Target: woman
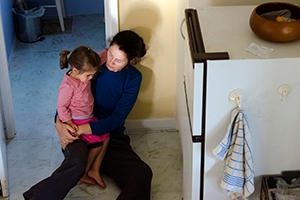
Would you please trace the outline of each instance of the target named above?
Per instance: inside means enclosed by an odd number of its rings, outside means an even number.
[[[35,185],[23,194],[24,198],[29,200],[62,200],[84,175],[87,161],[88,149],[86,143],[77,137],[82,133],[96,133],[100,135],[110,132],[110,142],[108,145],[106,153],[103,159],[100,171],[113,179],[121,190],[118,200],[150,200],[152,172],[149,166],[141,160],[137,154],[131,149],[129,136],[124,135],[124,126],[125,120],[133,107],[138,95],[142,78],[141,73],[129,63],[144,56],[146,52],[144,43],[142,38],[132,31],[122,31],[114,36],[107,51],[107,62],[97,74],[92,82],[92,90],[94,97],[94,115],[100,120],[79,126],[77,133],[69,126],[61,122],[57,116],[56,128],[60,137],[60,142],[62,146],[68,145],[63,151],[65,158],[60,167],[49,177],[43,180]]]

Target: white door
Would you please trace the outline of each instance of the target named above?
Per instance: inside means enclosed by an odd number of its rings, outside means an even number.
[[[250,200],[259,199],[261,187],[261,176],[267,174],[279,174],[283,171],[290,170],[298,170],[300,165],[300,160],[298,154],[300,150],[299,142],[300,138],[298,125],[300,120],[299,105],[300,93],[299,88],[300,82],[299,77],[300,71],[299,64],[300,58],[285,58],[283,59],[253,59],[214,61],[208,61],[207,92],[206,123],[205,153],[206,151],[205,164],[205,180],[204,199],[209,200],[213,197],[219,200],[230,199],[222,190],[219,185],[223,176],[224,170],[224,162],[219,160],[212,154],[212,150],[221,142],[225,135],[232,110],[236,105],[229,102],[229,94],[236,89],[240,89],[244,90],[246,94],[242,100],[242,109],[244,109],[248,117],[251,132],[252,150],[252,154],[254,161],[255,181],[255,193],[251,195]],[[286,96],[286,100],[282,101],[283,96],[276,90],[283,84],[288,84],[291,88],[291,93]]]
[[[13,108],[11,96],[9,80],[7,62],[5,47],[5,43],[2,26],[2,13],[0,9],[0,67],[0,72],[1,76],[0,81],[0,184],[3,198],[8,196],[7,168],[6,147],[6,137],[12,138],[15,133],[15,129],[13,113]]]
[[[104,6],[105,12],[104,10],[105,18],[105,27],[106,41],[114,35],[119,31],[119,24],[118,19],[119,17],[118,0],[104,0]],[[108,42],[106,46],[108,47]]]

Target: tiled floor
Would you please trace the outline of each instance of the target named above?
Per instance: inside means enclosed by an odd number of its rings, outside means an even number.
[[[104,34],[104,25],[102,20],[102,16],[96,15],[90,16],[77,16],[73,18],[73,28],[71,34],[48,35],[44,41],[30,44],[26,44],[16,41],[16,45],[11,57],[9,71],[10,75],[17,133],[16,137],[8,142],[8,156],[10,200],[21,200],[23,192],[37,182],[51,174],[61,162],[63,158],[58,141],[58,137],[54,127],[53,118],[56,103],[58,87],[65,71],[59,69],[58,63],[59,59],[58,53],[63,49],[71,50],[80,45],[86,45],[98,52],[105,47]],[[154,174],[152,185],[152,200],[178,200],[182,199],[182,159],[178,132],[176,130],[142,131],[128,132],[131,138],[131,144],[140,157],[150,165]],[[115,199],[120,191],[111,179],[104,177],[107,187],[105,190],[97,186],[92,186],[80,183],[70,191],[66,199],[71,200],[79,199],[90,200],[110,200]]]

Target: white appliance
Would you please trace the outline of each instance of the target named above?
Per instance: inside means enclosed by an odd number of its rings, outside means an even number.
[[[238,89],[244,92],[241,106],[248,116],[252,141],[252,153],[254,161],[255,177],[255,192],[250,196],[250,200],[259,199],[261,184],[261,176],[265,174],[277,174],[284,170],[293,170],[300,169],[300,135],[299,131],[300,113],[300,40],[287,43],[275,43],[266,41],[259,38],[251,31],[249,24],[249,17],[255,6],[223,6],[219,7],[204,7],[185,10],[185,24],[182,28],[183,36],[186,40],[184,69],[177,70],[180,74],[177,81],[178,86],[177,115],[181,139],[183,158],[183,200],[227,200],[231,199],[221,190],[220,184],[224,169],[224,162],[215,158],[211,151],[222,141],[226,133],[231,111],[237,106],[229,100],[230,94]],[[269,59],[262,58],[244,50],[252,43],[275,50],[270,54]],[[278,88],[283,85],[288,87],[283,90],[289,93],[285,96]]]

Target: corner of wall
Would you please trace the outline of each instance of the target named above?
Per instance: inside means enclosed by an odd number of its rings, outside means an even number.
[[[161,119],[154,119],[130,120],[126,120],[125,125],[127,131],[147,130],[172,130],[177,129],[176,127],[176,123],[175,118],[165,118]]]

